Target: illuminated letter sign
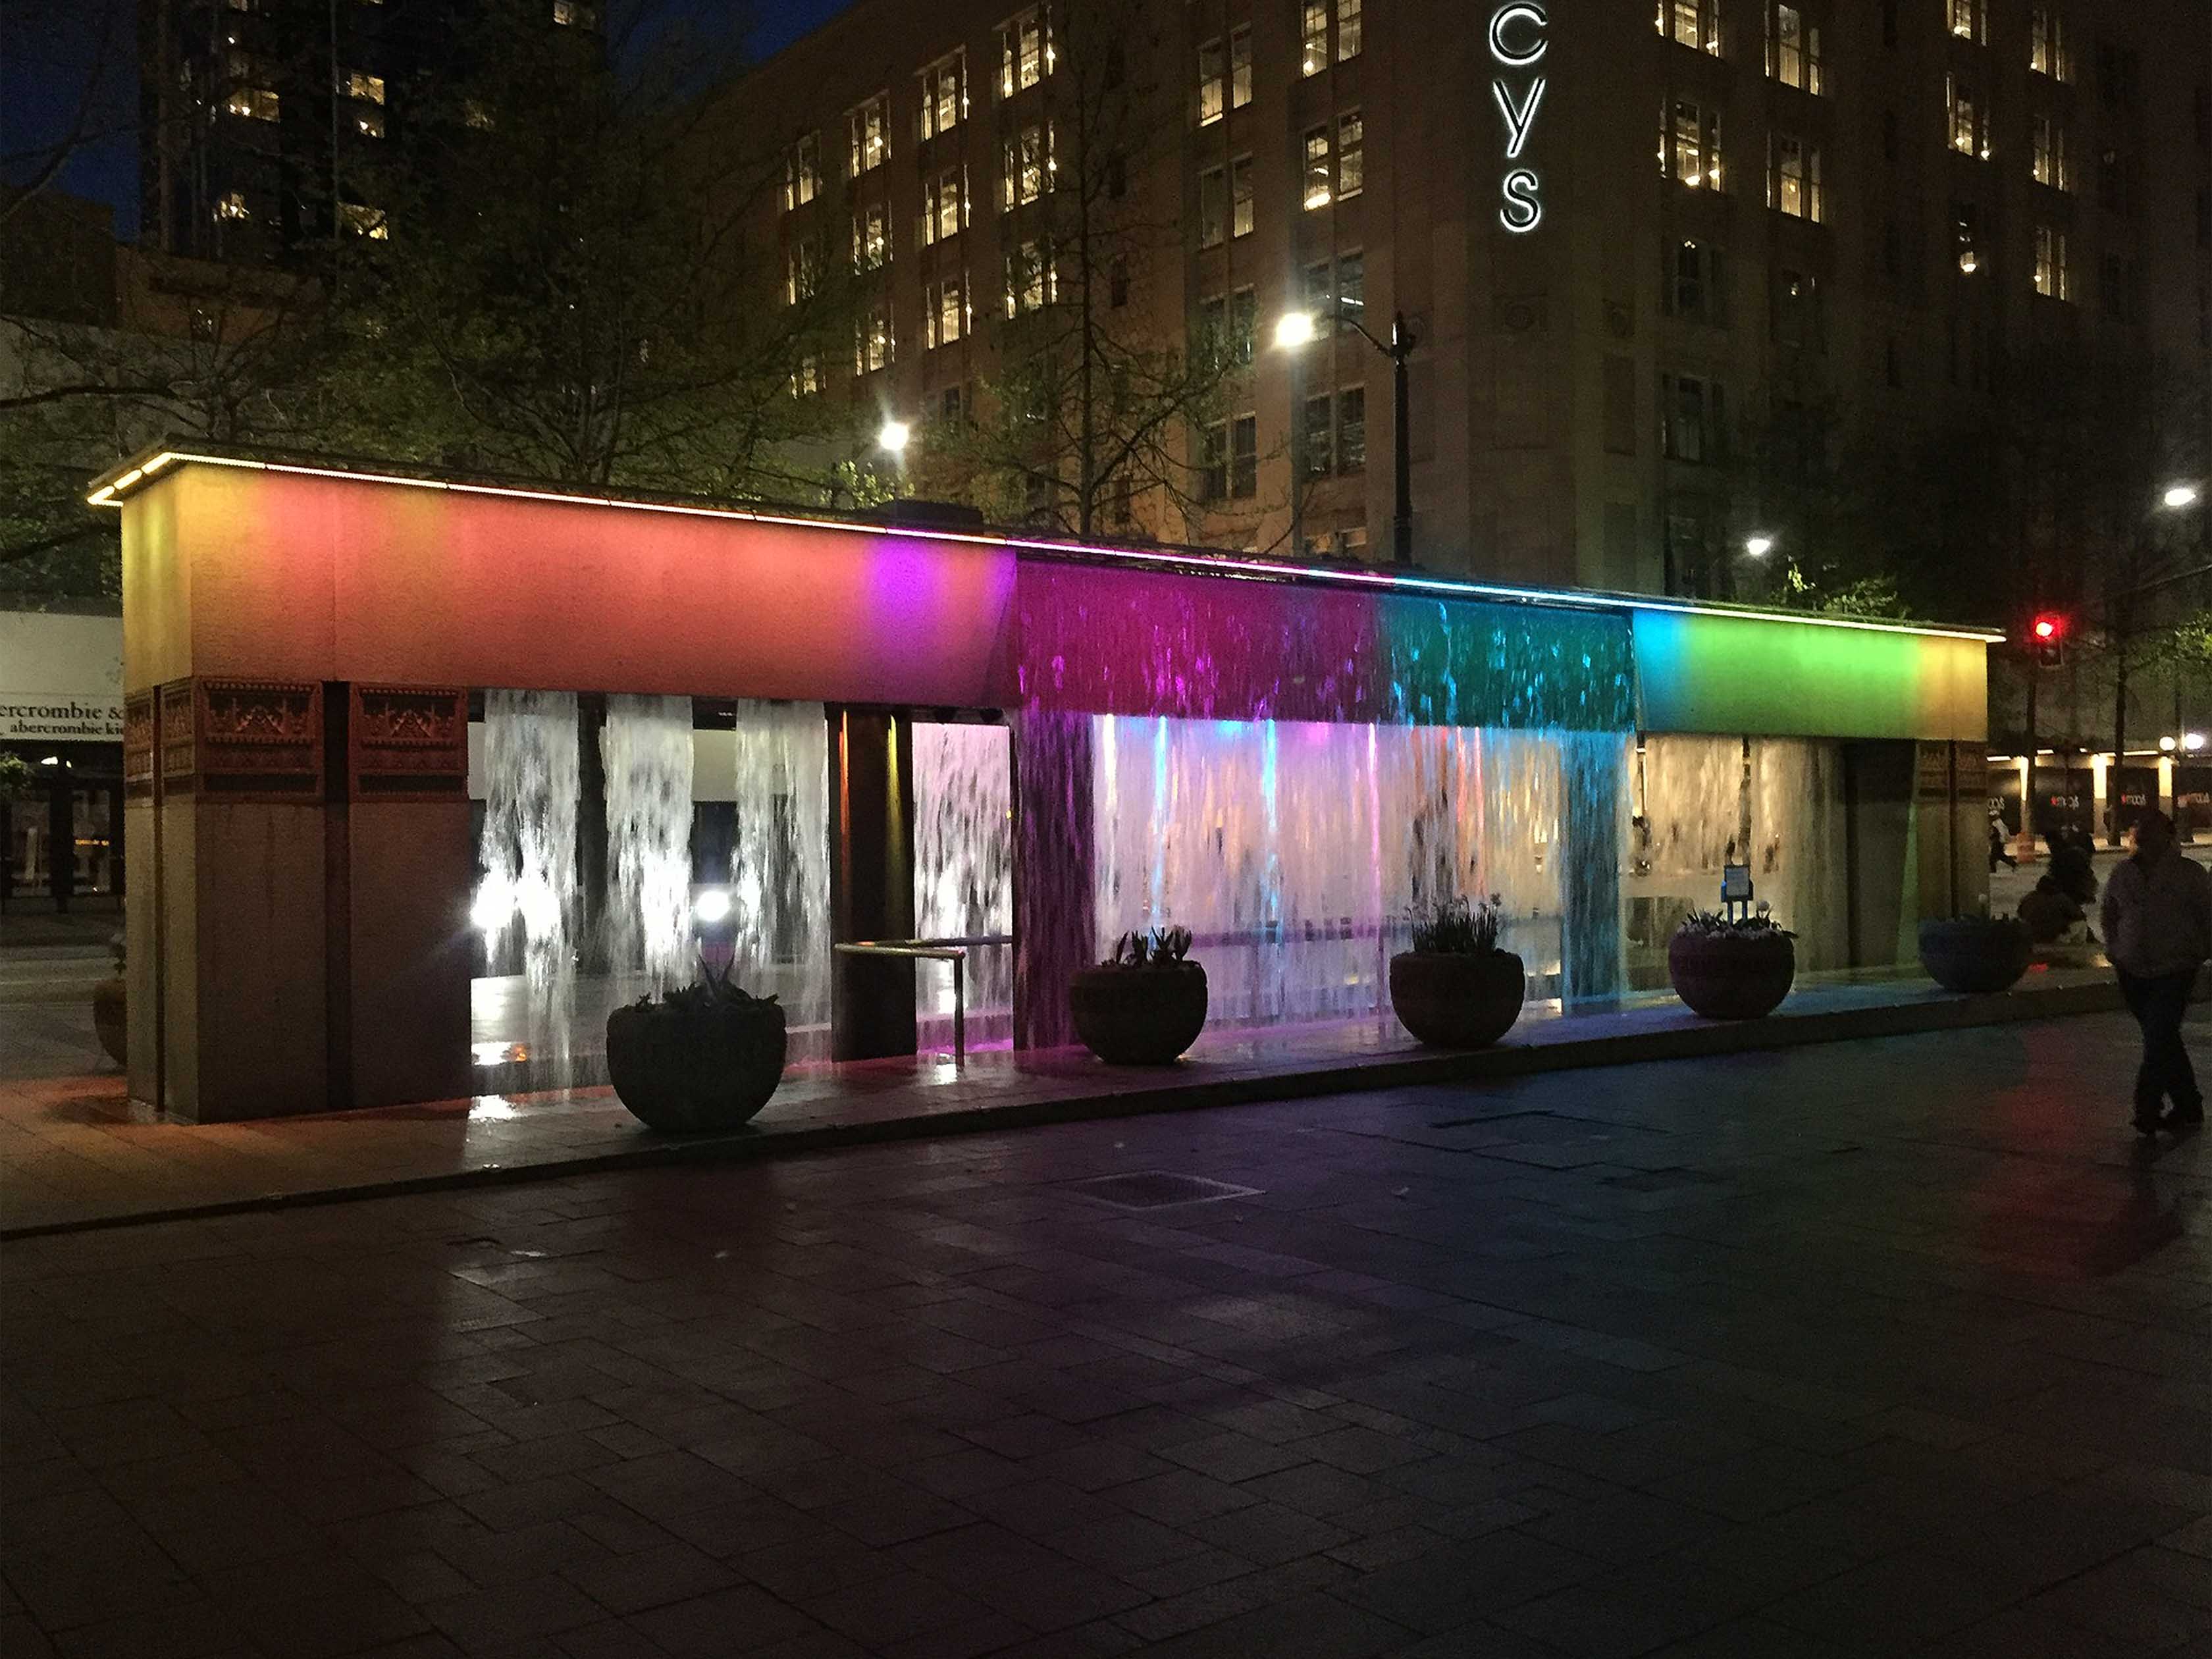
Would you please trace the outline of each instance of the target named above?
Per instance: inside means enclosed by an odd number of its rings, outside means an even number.
[[[1531,134],[1548,84],[1540,74],[1509,78],[1505,71],[1528,71],[1542,60],[1547,51],[1547,15],[1542,6],[1529,0],[1516,0],[1495,9],[1489,23],[1488,40],[1492,54],[1501,72],[1493,81],[1493,97],[1504,126],[1506,161],[1519,162]],[[1517,165],[1505,173],[1501,182],[1500,222],[1510,233],[1524,234],[1534,229],[1542,218],[1540,178],[1532,167]]]

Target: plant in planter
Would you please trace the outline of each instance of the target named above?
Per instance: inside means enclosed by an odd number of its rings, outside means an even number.
[[[1173,1062],[1190,1047],[1204,1027],[1207,1009],[1207,984],[1204,967],[1187,957],[1193,938],[1188,928],[1124,933],[1109,961],[1075,974],[1071,985],[1071,1011],[1079,1036],[1098,1058],[1113,1065],[1163,1065]]]
[[[1733,918],[1711,912],[1694,912],[1684,920],[1668,942],[1669,977],[1679,998],[1695,1012],[1712,1019],[1742,1019],[1763,1017],[1780,1004],[1790,989],[1795,972],[1794,935],[1775,924],[1763,902],[1755,915]]]
[[[1918,926],[1918,948],[1922,962],[1929,976],[1946,989],[1966,994],[1994,994],[2008,988],[2027,970],[2033,946],[2028,926],[2016,917],[1964,915],[1954,917],[1923,920]]]
[[[608,1016],[606,1051],[610,1079],[624,1106],[650,1127],[673,1133],[733,1128],[748,1121],[766,1104],[780,1081],[787,1054],[786,1015],[775,996],[755,997],[731,983],[729,969],[715,970],[702,961],[700,978],[691,985],[615,1010]]]
[[[1392,957],[1388,973],[1392,1006],[1401,1024],[1422,1043],[1449,1048],[1478,1048],[1495,1042],[1512,1029],[1526,1000],[1523,960],[1497,945],[1502,921],[1501,900],[1495,895],[1477,903],[1458,896],[1412,912],[1413,948]]]
[[[118,1066],[127,1067],[128,1060],[125,935],[118,930],[110,939],[114,971],[112,976],[96,982],[92,994],[92,1009],[94,1029],[102,1048]]]

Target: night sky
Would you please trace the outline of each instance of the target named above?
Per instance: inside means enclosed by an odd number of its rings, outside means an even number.
[[[52,187],[112,205],[119,238],[132,240],[137,231],[137,82],[134,0],[0,0],[0,170],[11,183],[25,179],[87,111],[87,139],[71,155]],[[852,0],[763,0],[759,5],[732,4],[732,0],[635,0],[638,6],[659,17],[684,17],[719,32],[744,27],[747,52],[754,58],[770,55],[844,9]]]

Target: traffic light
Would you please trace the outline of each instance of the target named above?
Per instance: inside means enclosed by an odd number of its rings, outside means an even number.
[[[2056,614],[2046,613],[2036,617],[2032,626],[2034,655],[2039,666],[2058,667],[2063,661],[2063,641],[2066,629],[2064,618]]]

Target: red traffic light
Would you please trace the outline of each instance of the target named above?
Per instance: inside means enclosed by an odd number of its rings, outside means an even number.
[[[2057,617],[2045,615],[2039,617],[2033,621],[2033,630],[2035,636],[2039,641],[2046,642],[2057,640],[2063,631],[2063,622]]]

